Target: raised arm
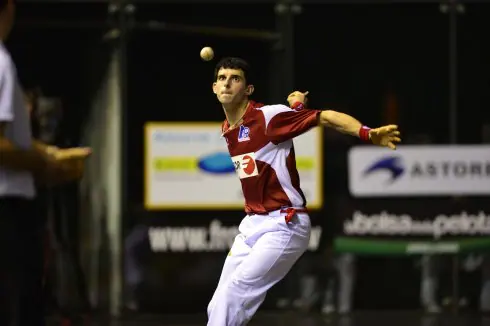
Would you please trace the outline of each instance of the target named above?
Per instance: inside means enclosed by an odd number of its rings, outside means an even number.
[[[396,149],[396,144],[401,141],[397,125],[388,125],[372,129],[364,125],[352,116],[333,110],[323,110],[318,117],[318,124],[324,126],[332,128],[342,133],[357,137],[364,141],[369,141],[376,145],[388,147],[392,149]],[[291,107],[303,106],[307,101],[308,92],[303,93],[298,91],[295,91],[288,96],[288,101]]]

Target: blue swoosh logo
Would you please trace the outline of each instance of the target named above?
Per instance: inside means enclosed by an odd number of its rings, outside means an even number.
[[[228,173],[235,172],[235,169],[229,153],[219,152],[219,153],[215,153],[204,156],[198,160],[198,167],[202,170],[209,173],[218,174],[224,174]]]
[[[400,157],[388,157],[379,160],[375,162],[369,167],[365,170],[364,175],[368,175],[376,171],[382,171],[384,170],[389,172],[391,177],[389,181],[393,182],[404,173],[404,169]]]

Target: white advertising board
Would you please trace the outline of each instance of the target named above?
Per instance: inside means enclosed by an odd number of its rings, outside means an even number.
[[[425,145],[419,146],[400,146],[395,152],[384,148],[368,146],[353,147],[349,153],[349,187],[351,194],[357,197],[412,196],[478,195],[490,195],[490,145],[478,145],[454,146],[450,145],[432,146]]]
[[[239,179],[236,173],[224,139],[221,135],[221,123],[185,123],[147,123],[145,127],[145,191],[144,200],[146,209],[151,210],[173,209],[178,210],[196,209],[200,210],[233,209],[244,209],[244,200]],[[321,207],[323,201],[322,194],[322,128],[315,128],[294,139],[297,162],[302,188],[308,202],[308,207],[313,209]]]

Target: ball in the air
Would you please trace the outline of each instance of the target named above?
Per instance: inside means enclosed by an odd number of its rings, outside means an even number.
[[[214,52],[212,48],[210,47],[205,47],[201,50],[200,55],[203,61],[209,61],[213,59],[214,57]]]

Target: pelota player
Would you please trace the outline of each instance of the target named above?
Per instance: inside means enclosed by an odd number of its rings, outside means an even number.
[[[226,118],[222,126],[222,131],[240,181],[245,199],[245,209],[246,215],[239,226],[239,232],[225,261],[217,288],[208,306],[208,326],[238,326],[247,324],[264,300],[268,290],[285,276],[297,260],[306,251],[309,241],[311,224],[306,208],[306,201],[300,186],[299,176],[296,166],[293,139],[318,125],[332,127],[339,131],[379,145],[395,149],[395,143],[400,141],[397,125],[389,125],[374,129],[367,128],[351,116],[330,110],[314,110],[304,108],[304,104],[306,93],[292,92],[287,99],[292,108],[280,104],[274,105],[265,105],[250,100],[254,87],[249,75],[249,64],[240,58],[224,58],[215,67],[215,79],[212,88],[224,110]]]

